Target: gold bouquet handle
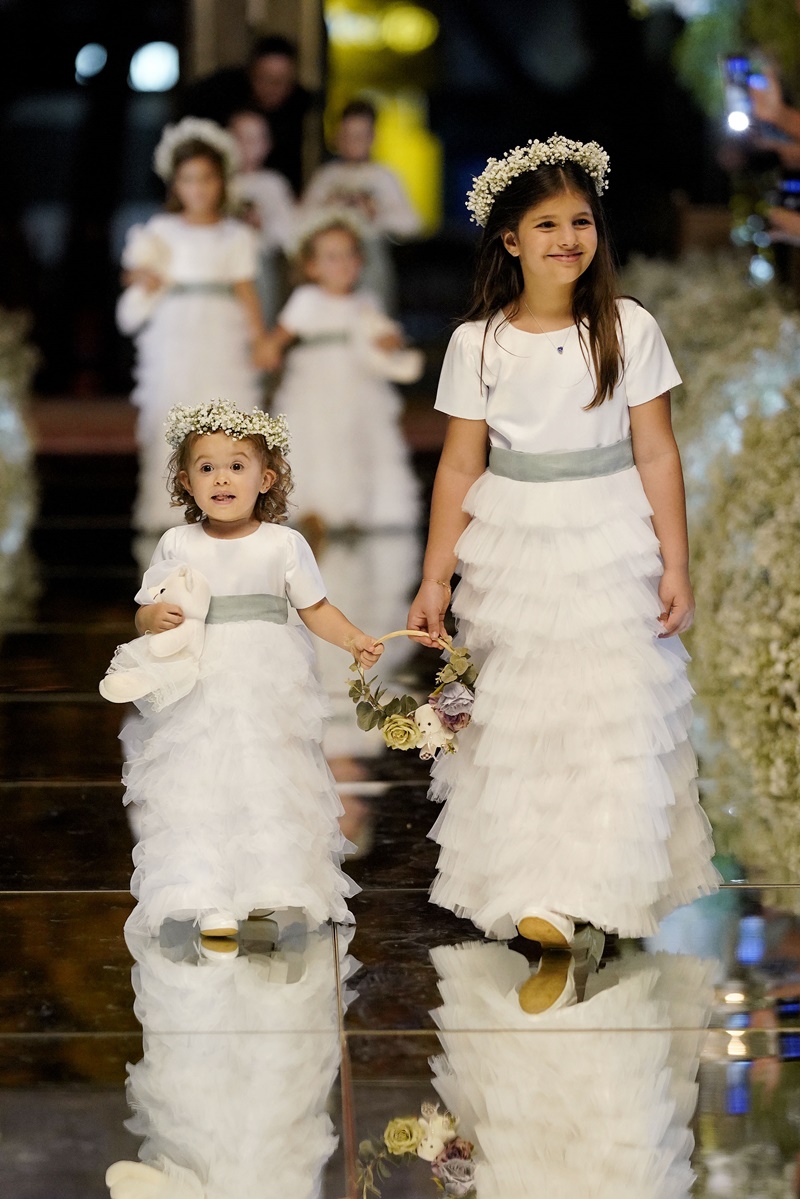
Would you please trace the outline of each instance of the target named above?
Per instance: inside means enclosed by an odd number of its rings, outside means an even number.
[[[386,641],[403,636],[427,638],[434,641],[444,649],[452,649],[452,640],[448,637],[431,637],[426,631],[420,630],[401,629],[389,633],[381,637],[376,638],[375,641],[382,644]]]

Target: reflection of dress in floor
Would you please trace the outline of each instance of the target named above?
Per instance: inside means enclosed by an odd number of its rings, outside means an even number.
[[[191,225],[179,214],[161,213],[129,231],[122,262],[128,269],[137,265],[144,246],[156,240],[162,249],[168,286],[149,320],[135,337],[136,355],[132,401],[137,408],[138,484],[133,516],[134,528],[157,534],[179,522],[180,514],[169,506],[165,468],[170,451],[165,442],[163,425],[170,406],[180,404],[193,406],[222,396],[246,411],[262,403],[261,377],[251,363],[249,332],[243,307],[232,291],[233,283],[256,278],[258,249],[255,231],[231,217],[209,225]]]
[[[320,745],[329,710],[318,679],[310,634],[300,622],[288,622],[289,608],[309,607],[324,597],[326,589],[309,547],[298,531],[263,522],[253,534],[232,541],[210,538],[201,524],[179,526],[164,533],[137,598],[138,603],[152,601],[146,588],[159,585],[167,573],[184,562],[208,580],[218,615],[206,627],[198,681],[187,695],[157,712],[144,705],[123,727],[125,802],[141,809],[131,888],[139,901],[128,921],[131,928],[157,934],[163,920],[193,918],[202,909],[217,908],[242,921],[255,908],[302,907],[313,925],[328,919],[351,921],[345,899],[359,890],[340,868],[348,847],[337,822],[343,810]],[[224,619],[233,596],[241,603],[261,600],[274,608],[271,619]],[[340,651],[342,671],[347,672],[348,656]]]
[[[694,1140],[689,1127],[697,1102],[700,1052],[714,1000],[713,979],[717,962],[686,956],[634,954],[588,977],[584,1001],[532,1016],[521,1010],[517,992],[532,970],[526,959],[505,944],[483,942],[435,948],[430,955],[438,972],[443,1004],[433,1012],[444,1053],[432,1059],[434,1086],[447,1109],[460,1118],[459,1134],[475,1143],[477,1193],[484,1199],[527,1199],[536,1194],[552,1199],[688,1199],[694,1177],[690,1164]]]
[[[364,341],[371,322],[381,314],[379,303],[370,293],[358,291],[347,295],[332,295],[309,283],[296,289],[277,319],[280,325],[299,339],[288,352],[284,372],[270,403],[272,412],[286,414],[291,434],[290,460],[294,485],[291,501],[296,518],[315,512],[331,527],[355,526],[363,529],[415,528],[419,517],[419,487],[401,425],[402,399],[398,389],[369,365]]]
[[[260,947],[252,940],[231,955],[202,949],[192,927],[175,923],[161,940],[129,934],[126,941],[134,958],[135,1012],[143,1028],[143,1058],[128,1069],[127,1095],[134,1114],[126,1126],[143,1140],[138,1157],[156,1172],[141,1171],[152,1189],[141,1194],[173,1198],[170,1186],[160,1189],[161,1177],[184,1187],[186,1195],[208,1199],[314,1199],[322,1194],[323,1172],[338,1142],[329,1113],[331,1093],[338,1076],[340,1056],[334,938],[329,927],[311,931],[290,915],[276,927],[267,921],[247,926],[254,935],[272,930],[276,940]],[[346,952],[349,935],[339,937],[339,971],[346,981],[358,965]],[[345,984],[345,1003],[352,997]]]

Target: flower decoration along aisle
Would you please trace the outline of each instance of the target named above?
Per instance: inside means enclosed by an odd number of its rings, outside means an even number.
[[[379,1182],[386,1180],[395,1166],[408,1165],[419,1159],[429,1162],[434,1183],[440,1192],[455,1199],[475,1199],[474,1145],[458,1135],[458,1119],[448,1112],[440,1113],[438,1104],[422,1103],[420,1117],[399,1117],[390,1121],[380,1139],[366,1139],[359,1144],[358,1163],[358,1179],[359,1199],[381,1196]]]
[[[402,750],[418,749],[422,760],[430,760],[444,753],[456,752],[458,733],[470,723],[475,696],[474,687],[478,674],[467,646],[455,647],[449,637],[434,638],[450,658],[435,677],[436,686],[422,706],[416,697],[407,694],[382,702],[387,689],[376,686],[376,676],[367,681],[362,665],[356,660],[349,669],[358,676],[350,681],[349,694],[355,704],[358,726],[366,732],[379,727],[388,748]],[[399,630],[376,640],[382,642],[400,636],[427,637],[427,633],[411,630]]]

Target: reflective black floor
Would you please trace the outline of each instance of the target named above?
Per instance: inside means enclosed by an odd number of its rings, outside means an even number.
[[[654,1198],[800,1196],[800,880],[777,877],[754,887],[745,862],[717,861],[728,883],[719,895],[672,914],[650,942],[587,942],[567,966],[524,941],[486,942],[470,924],[428,904],[436,852],[427,835],[436,813],[426,796],[427,767],[413,754],[389,753],[357,730],[343,684],[347,662],[322,654],[320,666],[334,699],[335,716],[326,746],[347,810],[347,830],[359,849],[346,868],[363,890],[351,901],[356,927],[307,930],[296,912],[247,923],[233,952],[221,952],[188,925],[169,923],[159,939],[126,939],[132,836],[120,795],[119,710],[101,700],[96,688],[116,644],[131,637],[132,597],[139,582],[127,524],[134,474],[131,460],[53,458],[40,461],[41,515],[32,538],[40,585],[39,596],[0,627],[0,1191],[5,1199],[102,1199],[201,1199],[421,1197],[438,1193],[430,1156],[449,1195],[494,1196]],[[332,598],[378,633],[401,627],[422,548],[415,534],[329,541],[318,557]],[[389,676],[405,687],[431,673],[425,653],[399,641],[387,657]],[[445,1110],[459,1116],[458,1129],[441,1122]]]

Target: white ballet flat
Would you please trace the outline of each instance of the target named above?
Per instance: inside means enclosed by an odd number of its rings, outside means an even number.
[[[230,913],[214,909],[209,909],[198,912],[198,921],[200,930],[203,935],[211,937],[233,937],[238,935],[238,923]]]
[[[574,979],[575,967],[575,958],[566,950],[546,950],[542,955],[537,972],[529,977],[520,987],[518,994],[520,1007],[527,1015],[537,1015],[571,1005],[577,1002],[577,993]]]
[[[564,949],[569,947],[575,935],[575,925],[570,917],[544,909],[528,909],[516,924],[520,935],[526,939],[538,942],[544,948]]]

